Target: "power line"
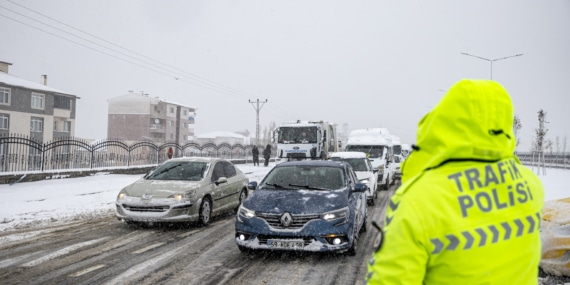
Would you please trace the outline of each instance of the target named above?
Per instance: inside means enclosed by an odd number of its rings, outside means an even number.
[[[87,42],[88,44],[84,44],[54,33],[21,21],[17,19],[1,14],[0,15],[8,19],[21,24],[83,47],[100,53],[144,69],[187,83],[228,95],[245,98],[245,95],[250,96],[251,94],[224,84],[210,80],[192,73],[190,73],[176,67],[147,56],[107,40],[101,37],[68,24],[42,13],[10,0],[8,2],[76,31],[84,34],[116,48],[108,47],[89,39],[44,22],[11,9],[1,6],[0,7],[12,12],[20,16],[51,28]],[[269,106],[267,107],[275,111],[273,113],[285,120],[287,111]],[[103,51],[93,46],[97,46],[120,55],[117,55]],[[141,58],[135,57],[116,49],[117,48],[137,56]],[[159,67],[151,63],[149,61],[151,61],[160,65]],[[256,125],[257,131],[259,133],[259,125]],[[147,61],[140,58],[149,59]]]
[[[204,78],[151,58],[136,52],[113,43],[95,35],[74,27],[48,16],[12,1],[7,1],[25,9],[49,19],[72,29],[88,35],[109,44],[134,54],[152,61],[166,67],[160,69],[166,69],[168,73],[136,63],[82,44],[23,22],[5,15],[0,15],[11,20],[46,33],[59,38],[112,57],[114,58],[163,75],[192,84],[196,85],[222,93],[244,97],[251,94],[235,88]],[[0,7],[26,18],[88,42],[98,46],[117,53],[148,65],[152,64],[139,58],[134,57],[125,53],[109,47],[107,47],[88,39],[66,31],[54,26],[30,17],[6,7],[0,6]],[[173,70],[180,72],[188,76],[177,75]]]

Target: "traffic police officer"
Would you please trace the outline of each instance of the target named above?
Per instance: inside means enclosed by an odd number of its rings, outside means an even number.
[[[387,209],[384,226],[383,242],[369,261],[366,278],[367,284],[451,284],[455,285],[480,284],[536,284],[541,252],[539,227],[544,197],[543,187],[540,181],[529,169],[522,165],[514,154],[516,143],[513,131],[514,110],[510,97],[504,88],[496,82],[488,80],[465,80],[455,83],[436,107],[419,121],[415,148],[402,165],[402,185],[392,197]]]

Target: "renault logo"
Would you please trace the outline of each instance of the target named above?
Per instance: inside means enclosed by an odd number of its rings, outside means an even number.
[[[293,220],[291,214],[286,212],[286,213],[283,214],[280,219],[281,225],[284,227],[289,227],[291,224]]]

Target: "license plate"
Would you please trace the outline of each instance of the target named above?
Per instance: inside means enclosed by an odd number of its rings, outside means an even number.
[[[270,248],[279,249],[302,249],[304,246],[304,241],[302,240],[268,240],[268,245]]]

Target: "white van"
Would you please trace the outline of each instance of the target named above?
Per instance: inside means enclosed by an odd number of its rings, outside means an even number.
[[[371,163],[366,154],[362,152],[357,152],[351,151],[349,152],[336,152],[331,154],[329,160],[336,161],[342,161],[346,162],[351,165],[360,182],[365,184],[369,187],[366,192],[367,200],[367,205],[374,205],[377,197],[377,186],[378,188],[377,180],[376,169],[374,169]]]
[[[387,128],[368,128],[366,129],[359,129],[351,131],[346,146],[345,151],[357,151],[366,153],[372,165],[377,171],[378,185],[381,185],[383,189],[387,190],[390,185],[394,183],[392,166],[389,164],[393,162],[393,148],[392,137]]]

